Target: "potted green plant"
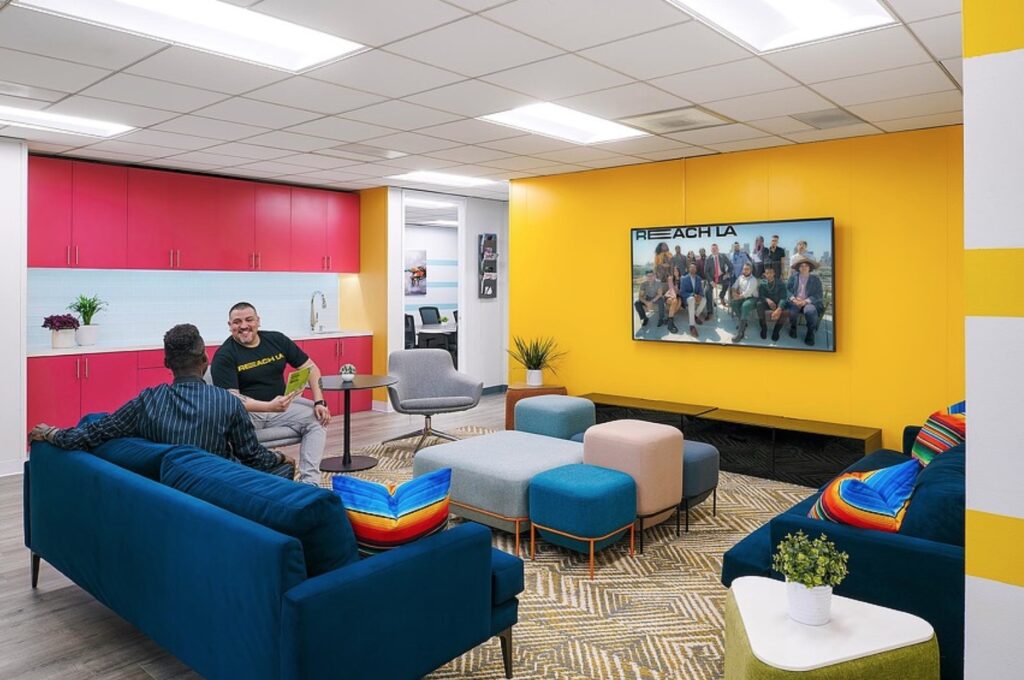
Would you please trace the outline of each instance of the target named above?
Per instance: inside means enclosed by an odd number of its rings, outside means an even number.
[[[80,295],[67,307],[71,311],[77,313],[81,319],[81,325],[76,331],[76,340],[78,345],[83,346],[96,345],[98,338],[98,327],[92,323],[95,314],[108,305],[96,295],[90,296]]]
[[[843,581],[847,574],[848,554],[837,549],[834,543],[828,540],[826,535],[822,534],[816,539],[811,539],[801,531],[787,535],[779,544],[773,558],[772,568],[786,577],[789,618],[807,625],[825,625],[830,619],[832,589]]]
[[[343,381],[349,381],[353,380],[356,374],[356,366],[350,363],[345,363],[340,368],[340,374]]]
[[[44,318],[42,327],[51,330],[51,344],[54,349],[61,349],[70,348],[75,346],[75,333],[79,326],[79,321],[73,315],[67,314],[60,315],[51,315]]]
[[[526,340],[516,335],[513,339],[514,348],[508,350],[509,356],[526,369],[528,386],[543,386],[543,368],[550,368],[553,372],[553,363],[567,354],[558,350],[556,341],[552,338],[543,338]]]

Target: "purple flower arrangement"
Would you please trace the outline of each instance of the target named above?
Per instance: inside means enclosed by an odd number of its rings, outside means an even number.
[[[79,328],[80,324],[77,318],[70,314],[63,314],[59,315],[53,315],[45,317],[43,321],[42,327],[55,331],[64,330],[73,330]]]

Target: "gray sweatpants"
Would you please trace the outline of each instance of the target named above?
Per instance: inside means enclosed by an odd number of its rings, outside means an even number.
[[[324,452],[326,440],[326,428],[317,421],[312,406],[307,403],[293,402],[286,411],[278,413],[249,413],[256,431],[269,428],[282,427],[292,430],[301,438],[298,465],[298,481],[315,485],[319,485],[321,478],[319,467]]]

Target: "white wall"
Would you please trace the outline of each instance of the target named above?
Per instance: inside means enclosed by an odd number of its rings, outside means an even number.
[[[25,382],[26,378],[25,335],[27,236],[27,148],[24,143],[0,138],[0,238],[4,244],[0,251],[0,306],[5,316],[0,326],[0,475],[20,472],[25,450],[26,425]]]
[[[426,252],[427,280],[426,278],[426,295],[404,295],[404,313],[413,315],[417,328],[422,324],[417,309],[421,306],[436,306],[442,315],[453,321],[453,311],[458,309],[459,293],[459,248],[458,229],[454,227],[410,225],[406,224],[404,232],[404,242],[403,257],[411,250],[422,250]],[[403,286],[406,277],[403,271]]]
[[[459,352],[461,368],[468,374],[478,378],[488,387],[503,385],[507,383],[508,295],[508,202],[475,198],[467,198],[462,239],[465,255],[461,263],[463,282],[461,291]],[[478,236],[484,233],[497,233],[498,279],[497,297],[492,299],[478,298]]]

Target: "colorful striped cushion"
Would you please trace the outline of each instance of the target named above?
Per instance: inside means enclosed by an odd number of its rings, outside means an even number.
[[[845,473],[836,478],[824,488],[818,500],[808,512],[808,517],[864,528],[892,532],[899,530],[911,496],[920,465],[915,459],[902,463],[873,471]]]
[[[911,455],[920,461],[922,465],[927,465],[937,455],[965,442],[966,438],[966,410],[965,401],[951,406],[944,411],[938,411],[932,414],[922,427],[912,447]]]
[[[346,475],[338,475],[333,478],[332,485],[335,492],[340,496],[355,534],[360,554],[372,555],[444,530],[448,523],[451,468],[442,468],[397,486],[393,484],[385,485]]]

